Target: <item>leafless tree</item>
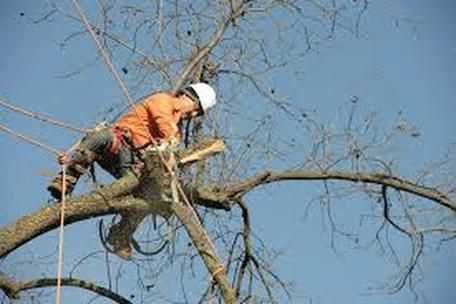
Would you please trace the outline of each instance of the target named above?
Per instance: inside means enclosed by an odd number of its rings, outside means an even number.
[[[362,25],[368,11],[368,1],[221,0],[217,1],[133,1],[97,0],[97,9],[88,11],[92,29],[128,82],[129,91],[137,98],[149,92],[151,87],[176,90],[193,81],[206,81],[217,87],[222,103],[209,119],[195,122],[190,130],[195,143],[207,137],[223,138],[226,145],[224,154],[198,160],[182,167],[178,185],[173,186],[177,199],[165,206],[148,195],[155,171],[139,180],[132,176],[71,199],[67,206],[65,221],[67,225],[108,215],[113,215],[112,223],[117,222],[117,215],[136,216],[135,237],[130,239],[136,252],[131,262],[135,267],[140,293],[138,303],[151,303],[158,299],[171,300],[159,292],[149,293],[153,286],[147,282],[158,280],[168,272],[180,272],[182,302],[194,302],[196,292],[201,303],[277,303],[279,297],[292,297],[289,283],[274,271],[275,253],[252,230],[248,193],[286,181],[321,184],[321,192],[308,198],[309,204],[318,203],[330,227],[332,241],[339,238],[365,246],[377,245],[386,258],[397,264],[397,276],[384,287],[388,292],[395,293],[407,286],[414,288],[420,261],[426,244],[437,242],[442,245],[456,237],[456,228],[453,220],[456,209],[453,152],[406,178],[400,172],[400,162],[387,152],[405,137],[419,137],[420,133],[400,116],[393,126],[380,125],[374,113],[363,113],[358,97],[354,96],[340,112],[344,120],[338,125],[326,122],[315,113],[300,108],[270,83],[274,73],[281,69],[298,69],[301,58],[332,40],[341,32],[362,37]],[[112,274],[110,254],[104,250],[90,253],[72,268],[61,284],[82,288],[119,303],[131,303],[137,301],[117,292],[115,286],[124,274]],[[0,229],[0,256],[6,264],[8,256],[23,245],[59,226],[60,206],[56,204],[35,211]],[[333,207],[339,199],[364,198],[372,211],[359,217],[359,225],[376,231],[370,236],[348,232],[340,227]],[[61,42],[63,48],[89,36],[88,30],[72,7],[56,2],[48,2],[47,11],[36,22],[54,22],[58,18],[74,24],[74,31]],[[31,290],[54,286],[57,279],[50,277],[16,281],[9,273],[2,273],[0,284],[6,298],[14,299]],[[77,268],[91,258],[106,268],[108,278],[104,285],[74,277]],[[405,263],[390,238],[397,233],[404,236],[411,248]],[[128,106],[119,103],[107,111],[104,118],[113,119]],[[94,58],[62,77],[70,77],[101,58],[94,50]],[[193,291],[190,300],[187,287],[196,277],[201,281],[202,290]],[[99,232],[102,242],[109,222],[99,222]],[[301,131],[287,137],[281,132],[288,127]],[[241,121],[248,127],[243,132],[231,126]],[[197,266],[201,258],[207,271]],[[160,220],[149,214],[158,212]]]

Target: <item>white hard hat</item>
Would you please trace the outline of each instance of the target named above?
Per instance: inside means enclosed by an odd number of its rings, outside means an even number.
[[[196,83],[188,86],[190,88],[195,92],[198,98],[199,104],[203,113],[203,114],[207,112],[207,110],[214,106],[216,103],[216,94],[213,88],[209,85],[205,83]]]

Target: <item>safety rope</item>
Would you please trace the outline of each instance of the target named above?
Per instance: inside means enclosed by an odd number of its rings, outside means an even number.
[[[13,105],[9,103],[1,98],[0,99],[0,105],[10,110],[27,116],[38,120],[47,123],[64,128],[77,132],[83,133],[87,133],[91,130],[89,129],[85,129],[77,127],[75,127],[67,123],[61,122],[45,114],[33,112]]]
[[[134,102],[128,91],[128,90],[114,66],[108,55],[106,53],[103,47],[96,36],[96,34],[93,29],[83,11],[78,1],[76,0],[72,0],[75,7],[87,30],[90,34],[95,43],[97,48],[105,63],[108,67],[121,89],[124,94],[128,100],[129,106],[133,106]]]
[[[61,201],[60,205],[61,209],[60,216],[60,221],[59,242],[58,265],[57,277],[56,298],[56,304],[60,304],[61,298],[61,285],[63,266],[63,256],[64,234],[64,227],[65,207],[66,199],[65,201],[66,191],[66,166],[64,163],[62,166],[62,186]]]
[[[109,70],[110,70],[121,89],[123,93],[126,97],[130,108],[132,107],[136,115],[136,116],[140,117],[135,106],[134,108],[134,102],[126,86],[123,81],[103,47],[99,41],[84,12],[79,4],[78,0],[72,0],[73,4],[75,7],[87,30],[90,34],[95,43],[97,48]],[[172,168],[169,167],[163,156],[163,155],[159,149],[157,149],[159,157],[164,166],[170,174],[173,180],[176,180],[176,187],[180,196],[183,198],[184,202],[189,208],[193,216],[200,225],[202,224],[187,197]],[[216,253],[215,247],[207,233],[203,228],[203,232],[208,240],[210,245],[213,249]],[[152,145],[156,148],[157,144],[156,140],[153,138],[149,132],[148,132]],[[143,127],[148,131],[144,123],[142,123]],[[175,201],[179,197],[174,197]],[[221,264],[220,267],[224,267]]]
[[[57,283],[56,300],[56,304],[60,304],[60,299],[61,281],[63,266],[63,251],[64,229],[65,205],[66,183],[66,166],[64,163],[61,168],[62,174],[62,192],[60,210],[60,221],[59,242],[58,265]],[[38,141],[31,138],[27,136],[14,131],[1,124],[0,125],[0,130],[26,142],[41,148],[53,154],[58,155],[62,155],[62,153],[56,149]],[[69,149],[71,150],[76,145],[74,145]]]
[[[45,150],[56,155],[62,154],[60,153],[62,152],[50,146],[40,142],[25,135],[14,131],[5,126],[1,124],[0,125],[0,130],[11,135],[12,136],[20,139]]]

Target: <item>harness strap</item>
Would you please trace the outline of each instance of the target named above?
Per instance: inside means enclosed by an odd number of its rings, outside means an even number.
[[[111,145],[109,148],[109,152],[113,155],[118,154],[121,148],[124,147],[130,150],[133,154],[131,169],[137,176],[140,176],[143,169],[144,165],[142,158],[142,147],[136,148],[135,147],[132,141],[132,136],[130,130],[122,128],[116,126],[111,129],[113,136]]]
[[[129,130],[128,129],[124,129],[117,127],[112,127],[111,130],[113,134],[113,137],[111,145],[109,149],[109,152],[115,155],[118,154],[118,153],[122,146],[128,147],[129,149],[133,148],[131,144],[131,134]]]

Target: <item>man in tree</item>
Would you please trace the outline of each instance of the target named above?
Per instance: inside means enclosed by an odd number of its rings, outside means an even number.
[[[136,105],[127,113],[111,126],[98,129],[87,134],[80,142],[70,155],[63,154],[58,157],[59,163],[67,165],[65,179],[66,193],[71,194],[80,176],[85,173],[88,167],[95,161],[105,170],[118,179],[130,173],[140,174],[141,168],[141,152],[150,147],[156,149],[174,145],[180,141],[182,134],[180,127],[181,121],[205,114],[207,110],[214,106],[216,102],[216,93],[212,87],[204,83],[195,83],[179,91],[175,94],[164,92],[153,94],[147,97],[140,103]],[[62,194],[63,175],[61,171],[46,188],[54,198],[60,199]]]

